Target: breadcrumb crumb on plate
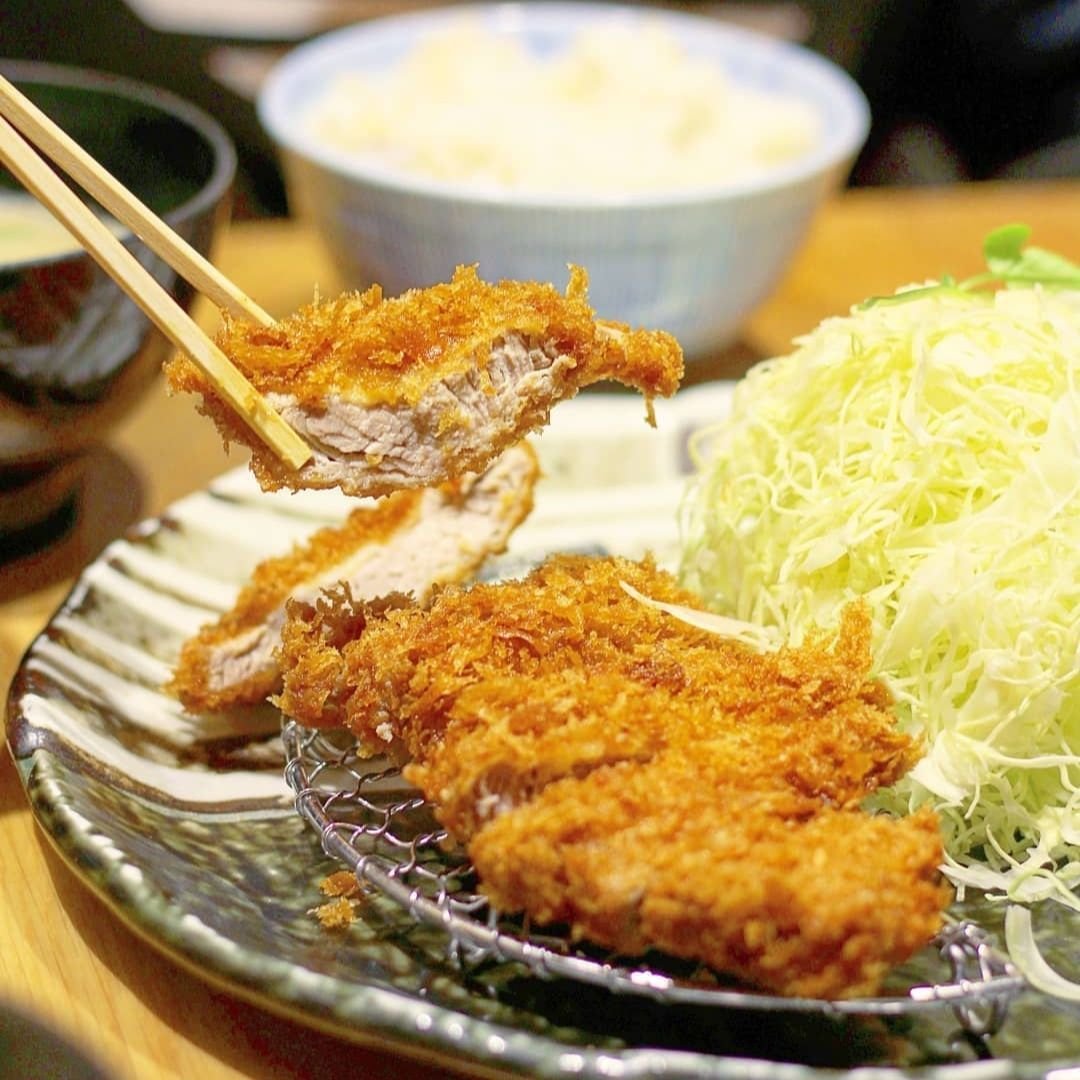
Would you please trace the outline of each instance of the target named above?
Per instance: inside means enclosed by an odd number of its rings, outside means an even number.
[[[361,892],[355,874],[348,871],[337,871],[324,878],[319,885],[320,891],[330,899],[313,909],[313,913],[325,930],[347,929],[356,919],[356,905]]]

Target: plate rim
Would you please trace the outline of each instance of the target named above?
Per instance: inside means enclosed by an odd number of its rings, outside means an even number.
[[[1077,1067],[1078,1058],[1026,1063],[1012,1058],[961,1064],[933,1064],[912,1069],[870,1064],[847,1070],[665,1047],[626,1046],[615,1049],[563,1043],[549,1036],[464,1012],[359,978],[347,981],[306,968],[294,961],[231,942],[217,931],[196,937],[178,932],[187,912],[158,886],[142,865],[89,843],[91,837],[108,835],[59,792],[47,795],[48,786],[77,768],[74,754],[49,732],[35,727],[25,712],[25,699],[34,694],[34,675],[28,667],[60,616],[76,610],[90,584],[89,575],[96,566],[109,559],[119,544],[145,545],[167,525],[170,513],[188,494],[127,530],[86,565],[20,658],[5,699],[5,739],[36,824],[67,868],[136,936],[197,977],[256,1006],[353,1043],[375,1047],[414,1060],[489,1076],[528,1075],[555,1080],[566,1077],[644,1077],[660,1072],[669,1080],[810,1080],[843,1074],[863,1080],[894,1080],[901,1075],[936,1080],[1033,1080],[1050,1070]],[[56,828],[61,819],[73,814],[84,817],[89,828]],[[195,493],[206,493],[245,468],[241,466],[220,475]],[[300,817],[290,804],[266,812],[278,817]],[[703,386],[678,396],[712,400]],[[348,997],[349,1015],[334,1006],[344,989]],[[236,961],[226,963],[224,950],[210,945],[220,939]],[[424,1028],[414,1022],[422,1013],[430,1019]],[[492,1039],[501,1040],[502,1050],[494,1055]]]

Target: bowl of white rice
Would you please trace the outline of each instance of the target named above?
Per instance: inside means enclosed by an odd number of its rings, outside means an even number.
[[[259,96],[258,115],[281,152],[291,211],[315,223],[348,287],[379,283],[388,295],[448,279],[457,265],[475,264],[485,279],[515,278],[565,283],[570,262],[589,271],[591,301],[600,316],[674,332],[691,360],[711,355],[735,339],[742,321],[772,290],[822,201],[843,182],[870,126],[867,103],[849,75],[808,49],[710,18],[643,6],[542,2],[459,5],[365,21],[315,39],[291,51],[271,73]]]

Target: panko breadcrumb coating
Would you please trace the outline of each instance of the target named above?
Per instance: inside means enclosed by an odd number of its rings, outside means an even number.
[[[171,388],[201,395],[201,409],[214,420],[225,439],[251,447],[253,471],[264,489],[337,486],[350,494],[379,495],[409,487],[429,487],[469,471],[482,471],[500,451],[546,423],[551,408],[587,385],[610,378],[640,390],[648,400],[675,392],[683,373],[683,353],[672,335],[597,319],[587,300],[587,274],[575,266],[565,296],[549,284],[507,281],[491,284],[481,281],[474,268],[459,267],[451,281],[386,299],[379,287],[312,303],[270,328],[226,317],[217,343],[238,368],[314,449],[313,459],[297,471],[286,466],[256,438],[191,361],[180,355],[166,366]]]
[[[862,604],[847,608],[838,632],[766,654],[691,626],[628,595],[624,582],[651,598],[700,608],[700,604],[649,561],[563,556],[553,558],[523,580],[444,589],[427,609],[374,610],[339,596],[292,607],[282,635],[283,711],[308,725],[347,725],[365,752],[396,756],[453,835],[466,844],[484,891],[500,911],[526,913],[535,924],[564,923],[574,935],[631,955],[655,946],[776,994],[833,998],[871,994],[889,969],[915,952],[939,929],[949,894],[939,872],[943,849],[935,816],[924,812],[902,820],[870,815],[859,808],[865,795],[898,779],[919,756],[911,739],[896,729],[887,690],[870,676],[870,617]]]
[[[276,652],[287,600],[314,597],[325,587],[345,582],[355,597],[371,600],[390,593],[423,606],[436,586],[466,580],[491,556],[504,550],[514,530],[532,512],[534,487],[540,472],[537,455],[526,442],[506,450],[482,476],[470,475],[425,491],[404,491],[354,509],[341,525],[322,528],[287,554],[266,559],[257,566],[232,607],[183,644],[168,689],[193,713],[263,702],[278,686],[279,674]]]

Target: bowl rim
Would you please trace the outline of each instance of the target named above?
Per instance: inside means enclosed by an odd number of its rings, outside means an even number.
[[[218,121],[194,104],[162,88],[124,76],[90,68],[30,60],[0,59],[0,74],[17,85],[27,83],[76,88],[128,98],[186,124],[203,138],[212,151],[212,169],[210,175],[193,195],[159,215],[170,224],[207,211],[223,198],[235,180],[238,164],[236,147],[228,133]],[[22,264],[6,264],[5,269]]]
[[[563,210],[662,209],[683,205],[719,202],[790,188],[818,178],[852,161],[870,132],[869,102],[852,76],[828,58],[803,45],[700,14],[648,6],[636,7],[606,0],[482,0],[376,17],[322,34],[292,49],[271,69],[256,98],[256,115],[277,146],[342,178],[376,188],[436,200],[449,200],[480,207]],[[289,95],[296,82],[334,57],[345,55],[373,36],[437,28],[478,17],[487,24],[512,31],[516,24],[564,22],[579,26],[598,18],[618,19],[625,24],[656,23],[762,53],[769,50],[788,60],[825,86],[845,114],[846,124],[823,132],[823,139],[807,152],[790,161],[755,171],[751,176],[676,189],[620,194],[517,191],[499,187],[430,178],[327,146],[307,132]]]

